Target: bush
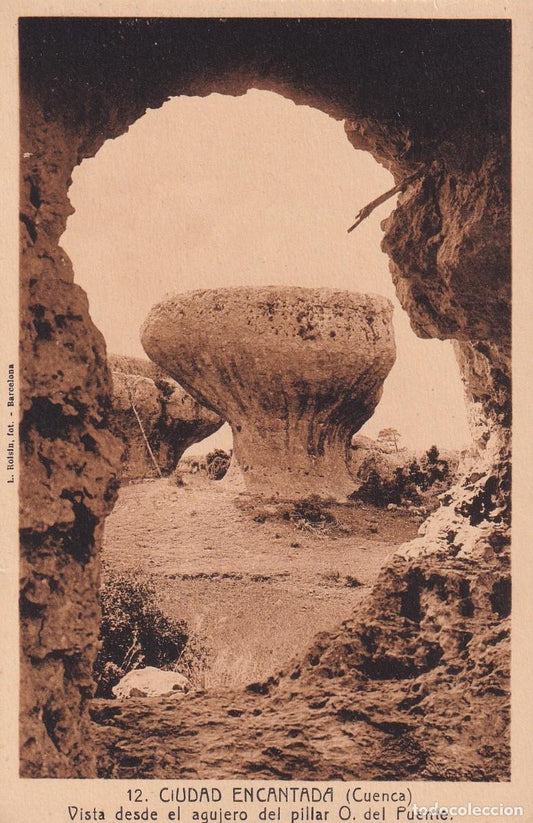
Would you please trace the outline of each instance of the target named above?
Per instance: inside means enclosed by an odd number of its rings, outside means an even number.
[[[206,465],[208,477],[213,480],[219,480],[223,478],[227,472],[231,461],[231,455],[221,449],[216,449],[206,455]]]
[[[363,502],[372,504],[379,507],[385,506],[387,502],[392,502],[386,500],[385,489],[384,487],[387,481],[381,477],[375,469],[370,471],[366,480],[362,482],[358,490],[351,495],[350,498],[360,500]]]
[[[427,480],[426,488],[428,488],[434,484],[446,480],[450,473],[450,469],[448,461],[443,459],[439,459],[439,452],[436,446],[432,446],[426,453],[423,462],[424,469]]]
[[[174,669],[192,639],[186,622],[175,620],[164,615],[158,607],[156,601],[156,591],[152,582],[137,573],[112,574],[102,585],[99,596],[102,612],[102,619],[100,633],[101,647],[94,666],[94,674],[97,684],[96,697],[112,697],[112,688],[128,671],[143,666],[154,666],[159,668]]]
[[[439,453],[436,446],[432,446],[426,453],[420,463],[415,459],[409,465],[396,467],[391,475],[385,468],[381,473],[378,469],[379,465],[371,469],[361,483],[359,487],[350,497],[380,507],[384,507],[390,504],[401,505],[419,505],[422,501],[423,493],[435,487],[447,480],[450,474],[448,461],[439,459]],[[359,472],[365,469],[364,463]]]
[[[368,477],[349,498],[359,500],[380,507],[384,507],[390,504],[401,505],[418,504],[421,499],[417,482],[420,478],[418,465],[411,464],[408,468],[398,467],[394,470],[392,478],[380,476],[377,471],[373,470],[369,473]]]
[[[315,533],[322,533],[334,531],[339,528],[339,524],[335,517],[327,510],[328,502],[314,496],[290,504],[280,510],[281,519],[290,521],[300,529],[304,530],[308,530]]]
[[[180,466],[176,466],[176,467],[169,477],[169,482],[173,485],[180,487],[185,487],[185,482],[183,478],[183,474],[182,470]]]

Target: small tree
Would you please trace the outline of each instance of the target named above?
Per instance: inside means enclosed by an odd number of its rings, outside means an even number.
[[[449,474],[449,465],[448,461],[439,458],[439,450],[434,444],[426,453],[423,462],[424,471],[427,477],[426,483],[426,487],[430,487],[436,482],[440,482],[446,479]]]
[[[425,462],[429,465],[435,465],[439,457],[439,451],[436,445],[432,445],[427,451],[425,457]]]
[[[390,502],[400,505],[404,497],[406,487],[408,483],[408,479],[406,476],[402,467],[397,467],[394,472],[394,477],[392,487],[393,491]]]
[[[427,479],[419,464],[417,460],[413,460],[410,464],[408,468],[409,474],[409,479],[411,483],[422,488],[425,488]]]
[[[377,442],[381,445],[388,449],[393,449],[397,452],[399,451],[398,444],[401,437],[400,433],[394,428],[385,428],[378,433]]]

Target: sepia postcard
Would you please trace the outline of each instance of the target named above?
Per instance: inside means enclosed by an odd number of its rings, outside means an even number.
[[[17,2],[2,10],[3,327],[1,416],[3,467],[1,822],[174,821],[181,823],[310,823],[505,820],[533,821],[531,781],[531,578],[529,504],[532,459],[529,392],[531,385],[530,191],[533,28],[526,1],[329,0],[258,2]]]

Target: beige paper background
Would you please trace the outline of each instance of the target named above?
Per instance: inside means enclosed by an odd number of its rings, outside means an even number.
[[[17,363],[18,331],[18,105],[17,16],[22,15],[65,16],[179,16],[362,17],[511,18],[513,22],[513,126],[514,440],[513,618],[512,661],[512,778],[510,783],[487,784],[399,782],[395,788],[409,786],[418,805],[457,805],[462,803],[525,806],[523,820],[533,822],[533,745],[532,704],[533,562],[530,494],[533,490],[531,467],[533,461],[531,407],[533,395],[531,330],[533,306],[533,284],[529,269],[532,257],[533,210],[531,185],[533,102],[533,8],[528,0],[465,2],[461,0],[382,0],[296,0],[253,2],[242,0],[188,0],[173,3],[168,0],[117,0],[113,2],[64,0],[5,2],[0,12],[0,108],[2,207],[0,211],[2,283],[0,354],[0,386],[5,387],[8,363]],[[114,820],[112,810],[126,800],[126,789],[139,785],[155,799],[159,785],[172,785],[172,781],[23,780],[18,777],[18,572],[16,487],[5,485],[5,471],[0,471],[1,532],[0,592],[0,823],[67,822],[67,805],[106,808],[106,819]],[[5,391],[0,393],[0,450],[5,453],[7,412]],[[342,796],[350,784],[337,783],[336,794]],[[376,790],[393,789],[395,784],[372,784]],[[226,792],[230,784],[216,781]],[[465,816],[461,820],[481,819]],[[150,807],[164,808],[152,802]]]

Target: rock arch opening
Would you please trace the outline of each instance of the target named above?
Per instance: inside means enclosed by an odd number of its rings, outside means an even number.
[[[382,294],[393,302],[397,358],[378,408],[361,433],[375,438],[381,429],[393,426],[402,434],[402,446],[419,452],[437,443],[441,449],[464,449],[470,442],[462,383],[450,342],[424,340],[414,334],[396,294],[381,247],[381,222],[394,207],[394,200],[383,205],[349,237],[345,230],[355,211],[393,185],[393,176],[366,152],[355,151],[346,138],[344,124],[309,106],[299,106],[275,93],[252,89],[238,98],[214,93],[204,98],[174,97],[158,110],[148,112],[122,136],[106,143],[93,159],[85,160],[74,172],[69,195],[75,210],[60,241],[74,264],[76,280],[88,293],[92,318],[105,337],[109,352],[145,357],[138,332],[150,307],[167,293],[202,288],[283,285],[335,288]],[[231,449],[231,433],[227,425],[203,445],[189,447],[194,454],[218,447]],[[117,307],[128,306],[127,319]]]

